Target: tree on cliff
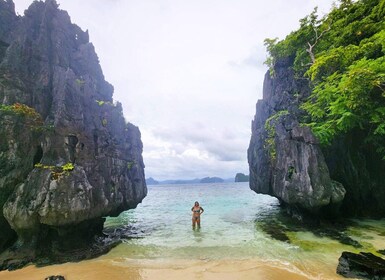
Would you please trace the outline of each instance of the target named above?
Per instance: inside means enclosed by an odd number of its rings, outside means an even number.
[[[339,6],[334,7],[330,14],[319,20],[315,12],[301,20],[301,27],[296,31],[291,33],[283,40],[279,42],[269,39],[265,41],[270,56],[266,62],[271,65],[280,58],[287,57],[294,58],[293,66],[299,78],[309,79],[313,94],[301,105],[308,115],[303,121],[311,127],[315,134],[323,144],[328,144],[337,137],[349,132],[355,132],[364,136],[364,143],[373,147],[385,160],[385,84],[385,20],[385,0],[361,0],[357,1],[340,1]],[[315,31],[318,37],[314,37]]]

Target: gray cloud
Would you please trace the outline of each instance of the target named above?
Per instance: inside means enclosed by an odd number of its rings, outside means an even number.
[[[250,124],[254,114],[256,101],[262,97],[262,83],[267,67],[263,65],[266,55],[263,40],[267,38],[283,37],[299,26],[299,19],[308,14],[318,5],[320,11],[327,11],[334,0],[273,0],[269,1],[243,0],[232,1],[214,0],[143,0],[139,1],[131,0],[57,0],[61,8],[67,10],[73,21],[83,29],[89,29],[90,39],[94,44],[106,78],[115,88],[114,98],[122,103],[126,119],[140,128],[144,145],[144,159],[146,166],[146,175],[161,179],[191,178],[209,176],[233,177],[237,172],[248,172],[246,153],[250,137]],[[15,0],[17,12],[21,14],[33,0]]]

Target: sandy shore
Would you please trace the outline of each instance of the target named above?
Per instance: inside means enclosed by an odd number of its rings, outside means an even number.
[[[120,258],[112,259],[102,257],[97,259],[75,263],[68,263],[60,265],[55,265],[39,268],[31,265],[23,269],[11,272],[6,271],[0,272],[0,280],[19,280],[23,279],[34,280],[42,280],[46,277],[52,275],[62,275],[68,280],[131,280],[146,280],[155,279],[160,280],[181,279],[185,280],[200,279],[215,280],[213,279],[230,280],[240,279],[244,280],[253,279],[273,280],[277,279],[294,280],[317,279],[345,279],[333,273],[318,273],[311,269],[301,269],[296,266],[280,264],[274,264],[252,259],[248,260],[155,260],[142,259],[144,260]]]

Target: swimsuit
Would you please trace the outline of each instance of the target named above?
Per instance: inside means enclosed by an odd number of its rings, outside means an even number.
[[[196,208],[194,207],[190,209],[192,210],[190,211],[193,211],[193,217],[192,217],[194,224],[195,222],[200,223],[201,215],[201,210],[203,213],[203,208],[201,207],[200,206],[198,210],[193,210]]]
[[[200,206],[198,210],[194,210],[194,208],[193,206],[191,210],[195,213],[196,213],[200,214],[201,212],[201,210],[203,210]]]
[[[195,213],[200,214],[196,216],[194,215],[193,216],[193,220],[198,221],[200,218],[201,208],[200,208],[197,210],[193,210],[194,208],[195,207],[192,208],[193,213]]]

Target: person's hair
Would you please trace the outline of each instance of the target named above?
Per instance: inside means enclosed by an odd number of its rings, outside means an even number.
[[[197,201],[195,201],[194,205],[199,205],[199,202]]]

